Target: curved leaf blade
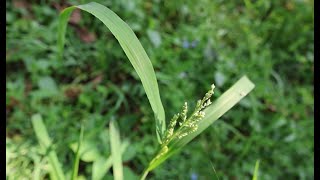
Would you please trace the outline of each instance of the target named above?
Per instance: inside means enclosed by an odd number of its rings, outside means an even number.
[[[109,127],[110,129],[110,135],[111,153],[113,165],[113,171],[114,179],[117,180],[123,180],[123,174],[122,157],[122,153],[119,151],[121,147],[120,136],[119,130],[115,120],[111,120],[110,123]]]
[[[260,161],[261,160],[257,160],[255,165],[254,174],[252,180],[258,180],[259,167]]]
[[[118,16],[112,11],[108,8],[98,3],[92,2],[87,4],[69,7],[62,11],[59,18],[59,34],[58,41],[59,57],[62,58],[62,56],[65,40],[65,34],[68,20],[72,12],[76,7],[91,14],[103,22],[112,33],[118,41],[123,49],[128,58],[141,80],[142,84],[144,88],[152,109],[154,113],[156,122],[156,129],[158,140],[160,143],[166,127],[165,122],[165,112],[161,101],[156,75],[150,60],[142,46],[140,42],[130,27]]]
[[[79,135],[78,145],[75,155],[74,163],[72,172],[72,176],[71,180],[76,180],[78,176],[79,165],[80,159],[80,151],[81,145],[83,141],[84,128],[83,125],[81,125],[80,136]]]
[[[48,153],[47,158],[48,156],[49,165],[51,166],[50,168],[52,172],[53,173],[49,173],[54,177],[50,177],[53,178],[64,180],[65,178],[62,168],[62,167],[58,159],[56,152],[52,149],[52,145],[53,145],[49,136],[47,130],[40,114],[34,114],[31,119],[32,125],[38,141],[39,141],[40,147]]]

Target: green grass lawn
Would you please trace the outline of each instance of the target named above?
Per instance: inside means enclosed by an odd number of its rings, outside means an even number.
[[[216,86],[213,101],[243,75],[247,75],[255,84],[255,89],[237,105],[190,143],[181,151],[149,174],[148,179],[221,179],[252,179],[256,160],[260,158],[259,179],[313,179],[314,95],[313,83],[314,71],[314,30],[313,1],[309,0],[235,1],[231,2],[203,0],[191,1],[128,0],[110,1],[98,1],[108,7],[119,15],[133,29],[147,53],[154,67],[158,81],[167,121],[180,110],[185,100],[193,107],[195,100],[200,99],[213,82]],[[7,179],[48,179],[48,163],[43,150],[39,145],[32,127],[31,118],[33,114],[41,114],[65,173],[71,175],[76,144],[79,138],[81,123],[84,127],[84,146],[90,150],[80,158],[79,174],[85,179],[90,179],[93,164],[102,156],[107,158],[111,152],[109,145],[108,128],[110,119],[117,119],[122,139],[128,141],[129,145],[123,155],[124,175],[129,179],[137,178],[156,152],[157,144],[153,113],[140,81],[119,44],[109,31],[102,23],[85,12],[75,11],[68,26],[65,51],[63,61],[58,61],[57,52],[57,32],[59,12],[65,7],[90,2],[86,0],[72,1],[68,3],[57,3],[57,1],[31,1],[15,0],[6,4],[6,154]],[[112,179],[111,169],[104,179]]]

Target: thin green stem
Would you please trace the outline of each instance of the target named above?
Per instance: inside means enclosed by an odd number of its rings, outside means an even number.
[[[141,178],[141,180],[145,180],[145,179],[147,176],[149,172],[148,168],[146,169],[145,169]]]

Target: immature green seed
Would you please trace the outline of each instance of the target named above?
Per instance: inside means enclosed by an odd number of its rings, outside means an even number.
[[[187,102],[185,102],[183,108],[181,115],[181,116],[182,121],[185,121],[187,117],[187,113],[188,109]]]
[[[184,133],[180,135],[179,134],[178,139],[180,139],[188,135],[188,133]]]
[[[185,122],[187,118],[188,106],[186,101],[183,106],[182,112],[181,112],[180,116],[182,121],[180,122],[179,123],[180,127],[183,123],[184,122]]]
[[[210,99],[208,99],[204,104],[202,108],[204,108],[208,106],[212,103]]]
[[[199,100],[198,99],[197,104],[195,109],[200,109],[201,107],[201,100]]]
[[[202,108],[203,108],[211,104],[210,97],[211,99],[211,97],[214,93],[214,91],[213,91],[215,87],[213,83],[211,86],[211,89],[206,93],[204,98],[203,98],[201,102]]]
[[[200,111],[195,114],[196,119],[202,119],[205,115],[206,114],[202,111]]]
[[[193,133],[194,132],[198,129],[198,125],[197,124],[193,127],[192,128],[189,132],[189,134]]]
[[[174,115],[172,119],[171,119],[166,132],[165,134],[164,143],[168,142],[173,134],[174,130],[175,127],[178,119],[180,115],[179,113],[175,115]]]

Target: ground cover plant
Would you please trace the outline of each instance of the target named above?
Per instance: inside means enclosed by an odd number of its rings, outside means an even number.
[[[178,1],[165,3],[156,1],[99,1],[115,12],[128,23],[138,37],[150,58],[155,70],[163,105],[166,109],[167,124],[171,117],[180,110],[184,100],[188,102],[189,109],[196,106],[196,99],[200,99],[213,81],[216,86],[213,100],[215,100],[243,74],[247,74],[256,84],[255,90],[234,108],[192,141],[180,152],[152,171],[147,178],[154,179],[174,178],[183,179],[210,179],[217,177],[221,179],[238,179],[251,178],[256,160],[260,159],[259,175],[260,179],[289,178],[309,179],[313,177],[313,85],[313,1],[246,1],[237,3],[229,2],[202,1],[188,2]],[[132,68],[121,48],[110,32],[88,14],[75,11],[70,18],[63,61],[58,61],[56,44],[58,23],[57,18],[59,12],[70,4],[43,1],[39,2],[14,1],[7,3],[7,76],[7,97],[6,101],[7,119],[7,177],[14,179],[44,177],[50,168],[45,153],[35,137],[30,117],[37,112],[41,115],[64,171],[73,170],[75,154],[82,151],[79,162],[79,177],[89,177],[104,164],[110,164],[109,156],[112,150],[109,144],[109,119],[117,119],[121,133],[121,145],[124,177],[138,177],[158,150],[153,113],[138,76]],[[85,127],[80,150],[78,146],[81,123]],[[68,1],[72,4],[84,4],[86,1]],[[110,168],[104,178],[112,178]],[[74,172],[67,172],[68,177]]]

